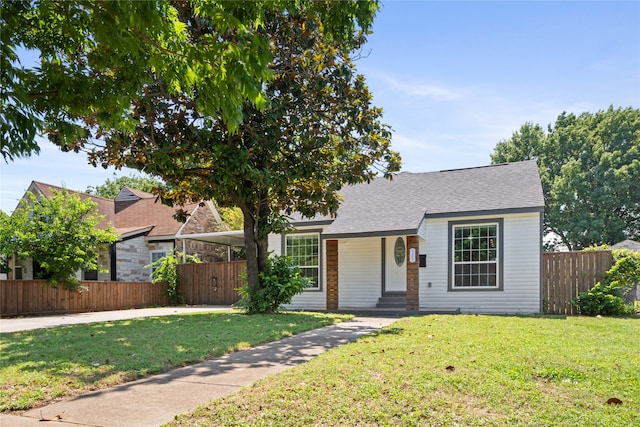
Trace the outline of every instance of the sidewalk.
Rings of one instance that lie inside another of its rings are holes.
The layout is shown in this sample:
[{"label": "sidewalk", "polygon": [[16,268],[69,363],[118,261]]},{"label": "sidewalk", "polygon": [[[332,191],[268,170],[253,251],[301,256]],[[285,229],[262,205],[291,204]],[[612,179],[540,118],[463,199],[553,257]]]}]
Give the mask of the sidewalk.
[{"label": "sidewalk", "polygon": [[72,399],[29,411],[20,416],[0,414],[0,425],[20,427],[42,425],[42,421],[53,421],[55,426],[94,426],[107,427],[152,426],[156,427],[173,420],[174,416],[191,410],[214,399],[237,391],[263,378],[305,362],[332,348],[349,342],[395,322],[397,318],[357,317],[349,321],[306,332],[257,347],[237,352],[215,359],[122,385],[94,392]]}]

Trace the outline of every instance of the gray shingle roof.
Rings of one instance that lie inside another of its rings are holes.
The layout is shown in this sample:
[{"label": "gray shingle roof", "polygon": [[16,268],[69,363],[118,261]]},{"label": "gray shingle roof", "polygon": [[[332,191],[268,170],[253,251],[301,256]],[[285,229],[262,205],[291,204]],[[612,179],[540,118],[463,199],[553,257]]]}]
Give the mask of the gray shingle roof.
[{"label": "gray shingle roof", "polygon": [[[527,161],[473,168],[423,173],[411,173],[405,172],[395,175],[393,179],[376,178],[371,183],[345,187],[342,192],[344,200],[340,206],[335,219],[325,230],[325,236],[334,235],[401,234],[416,233],[421,221],[427,216],[488,213],[508,210],[541,211],[545,205],[536,161]],[[295,221],[295,225],[301,225],[305,222],[321,219],[316,217],[312,220]]]},{"label": "gray shingle roof", "polygon": [[627,249],[635,251],[640,251],[640,242],[639,242],[632,240],[628,239],[621,242],[619,242],[610,246],[610,249]]}]

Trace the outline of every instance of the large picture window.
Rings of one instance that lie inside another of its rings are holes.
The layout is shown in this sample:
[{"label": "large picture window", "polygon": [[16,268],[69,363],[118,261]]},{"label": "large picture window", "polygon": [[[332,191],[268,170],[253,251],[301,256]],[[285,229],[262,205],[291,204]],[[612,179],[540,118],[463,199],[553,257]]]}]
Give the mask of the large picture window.
[{"label": "large picture window", "polygon": [[460,289],[501,289],[501,258],[500,237],[501,221],[497,222],[477,223],[450,223],[450,284],[449,289],[453,290]]},{"label": "large picture window", "polygon": [[299,266],[303,276],[308,277],[312,279],[310,289],[320,289],[320,263],[319,234],[314,233],[308,234],[291,234],[286,236],[286,255],[292,258],[293,263]]}]

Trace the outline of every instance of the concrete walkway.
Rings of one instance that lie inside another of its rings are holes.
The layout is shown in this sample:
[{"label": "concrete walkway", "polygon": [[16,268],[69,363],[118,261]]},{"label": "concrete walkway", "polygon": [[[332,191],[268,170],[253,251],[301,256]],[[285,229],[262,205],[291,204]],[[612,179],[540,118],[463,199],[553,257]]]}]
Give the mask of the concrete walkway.
[{"label": "concrete walkway", "polygon": [[196,306],[182,306],[150,308],[93,312],[25,317],[9,318],[4,318],[0,319],[0,333],[5,333],[69,325],[131,319],[135,318],[205,312],[225,310],[230,310],[231,306],[219,306],[200,305]]},{"label": "concrete walkway", "polygon": [[159,426],[174,419],[175,415],[189,411],[216,398],[235,392],[263,378],[305,362],[332,348],[349,342],[395,322],[398,318],[356,317],[350,321],[310,331],[253,348],[237,352],[215,359],[122,385],[90,393],[67,401],[63,401],[29,411],[20,416],[0,414],[0,426],[43,426],[42,421],[51,421],[54,426],[99,426],[103,427],[134,426]]}]

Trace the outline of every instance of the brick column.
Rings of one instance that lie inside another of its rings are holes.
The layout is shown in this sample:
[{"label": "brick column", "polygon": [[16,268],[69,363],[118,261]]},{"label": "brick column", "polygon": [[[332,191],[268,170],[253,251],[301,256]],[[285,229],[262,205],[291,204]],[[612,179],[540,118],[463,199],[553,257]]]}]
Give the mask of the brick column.
[{"label": "brick column", "polygon": [[[419,243],[418,236],[407,236],[407,287],[406,296],[407,310],[419,310]],[[414,262],[410,262],[410,255],[411,249],[415,249],[415,257]]]},{"label": "brick column", "polygon": [[326,276],[327,274],[326,283],[327,288],[326,291],[326,310],[336,310],[339,308],[338,295],[338,240],[325,240],[326,250]]}]

